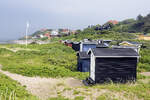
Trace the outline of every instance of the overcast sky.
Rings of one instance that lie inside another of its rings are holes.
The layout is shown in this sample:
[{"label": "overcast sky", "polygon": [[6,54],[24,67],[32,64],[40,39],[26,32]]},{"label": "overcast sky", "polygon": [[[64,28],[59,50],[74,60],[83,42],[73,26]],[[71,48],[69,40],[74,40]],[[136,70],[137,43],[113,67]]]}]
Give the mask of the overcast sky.
[{"label": "overcast sky", "polygon": [[61,28],[82,29],[88,26],[89,25],[102,24],[109,20],[114,19],[119,21],[122,20],[129,18],[136,18],[137,15],[141,14],[145,16],[146,14],[150,13],[150,0],[0,0],[0,40],[2,40],[15,39],[23,36],[25,32],[26,22],[28,19],[31,25],[30,30],[30,34],[42,28],[50,28],[54,29]]}]

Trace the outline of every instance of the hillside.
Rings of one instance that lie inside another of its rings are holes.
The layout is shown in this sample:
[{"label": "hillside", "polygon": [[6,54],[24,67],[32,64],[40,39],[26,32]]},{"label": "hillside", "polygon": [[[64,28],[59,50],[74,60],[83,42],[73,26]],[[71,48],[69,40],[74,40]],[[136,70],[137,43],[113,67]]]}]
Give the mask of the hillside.
[{"label": "hillside", "polygon": [[136,19],[127,19],[123,21],[119,22],[119,24],[115,25],[112,30],[114,31],[121,32],[127,32],[134,33],[132,32],[137,33],[137,32],[142,33],[150,33],[150,14],[149,14],[146,16],[138,15]]},{"label": "hillside", "polygon": [[[140,34],[145,34],[150,33],[150,14],[149,14],[146,16],[138,15],[136,19],[127,19],[119,22],[115,20],[111,20],[102,25],[96,24],[98,25],[92,25],[87,27],[82,30],[78,30],[62,29],[52,30],[54,29],[44,29],[38,30],[31,35],[27,37],[30,39],[45,40],[57,41],[60,40],[65,40],[67,39],[75,41],[79,41],[85,38],[94,39],[105,39],[120,40],[124,40],[133,39],[137,38],[137,35]],[[25,39],[24,37],[23,39]]]}]

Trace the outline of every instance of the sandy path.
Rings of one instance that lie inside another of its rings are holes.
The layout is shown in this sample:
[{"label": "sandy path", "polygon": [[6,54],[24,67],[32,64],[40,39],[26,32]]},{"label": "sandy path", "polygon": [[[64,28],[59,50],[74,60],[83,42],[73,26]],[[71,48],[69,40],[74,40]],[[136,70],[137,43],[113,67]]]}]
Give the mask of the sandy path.
[{"label": "sandy path", "polygon": [[82,82],[79,80],[72,78],[58,78],[60,79],[53,78],[49,78],[33,77],[28,77],[16,74],[11,73],[7,71],[4,71],[0,69],[0,72],[8,76],[14,80],[18,81],[23,86],[25,85],[27,90],[34,95],[38,97],[43,100],[44,100],[50,97],[57,97],[57,92],[59,88],[60,91],[62,87],[62,89],[66,86],[73,87],[77,87],[82,86]]},{"label": "sandy path", "polygon": [[145,76],[150,76],[150,72],[142,72],[141,74]]},{"label": "sandy path", "polygon": [[33,51],[38,51],[40,50],[26,48],[12,48],[4,47],[0,47],[1,48],[3,48],[9,50],[13,52],[16,52],[20,50]]}]

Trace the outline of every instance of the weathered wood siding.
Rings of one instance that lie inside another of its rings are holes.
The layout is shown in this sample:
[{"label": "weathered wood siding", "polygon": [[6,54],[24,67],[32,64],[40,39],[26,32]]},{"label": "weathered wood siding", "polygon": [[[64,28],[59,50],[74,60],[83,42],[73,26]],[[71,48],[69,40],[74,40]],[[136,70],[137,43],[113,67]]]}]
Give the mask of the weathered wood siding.
[{"label": "weathered wood siding", "polygon": [[136,70],[137,62],[137,58],[96,58],[96,62],[95,75],[95,82],[98,83],[102,83],[112,80],[110,81],[117,82],[126,82],[130,80],[136,80]]},{"label": "weathered wood siding", "polygon": [[72,48],[76,51],[79,51],[80,49],[80,44],[72,44]]}]

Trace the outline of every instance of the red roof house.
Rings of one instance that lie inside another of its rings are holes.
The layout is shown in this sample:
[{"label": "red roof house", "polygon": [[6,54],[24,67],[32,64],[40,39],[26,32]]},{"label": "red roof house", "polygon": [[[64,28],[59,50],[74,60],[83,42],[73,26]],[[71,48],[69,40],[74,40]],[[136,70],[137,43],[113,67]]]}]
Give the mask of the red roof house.
[{"label": "red roof house", "polygon": [[50,39],[50,33],[45,33],[44,36],[49,38],[47,39]]},{"label": "red roof house", "polygon": [[119,22],[115,20],[111,20],[107,22],[114,24],[113,25],[119,24],[117,23]]}]

